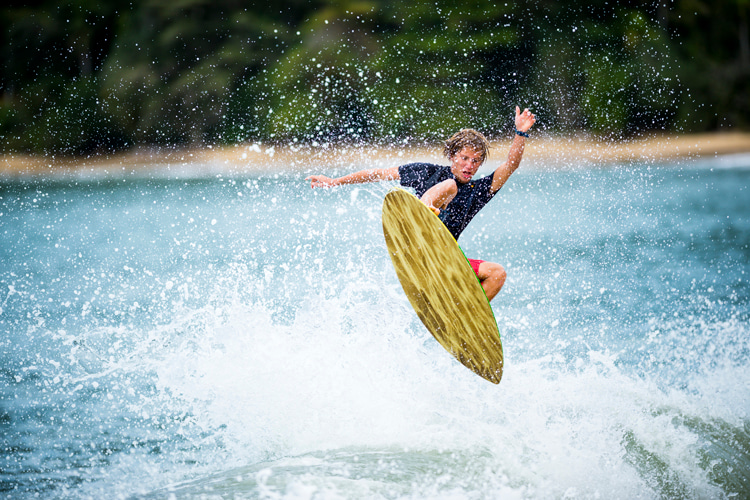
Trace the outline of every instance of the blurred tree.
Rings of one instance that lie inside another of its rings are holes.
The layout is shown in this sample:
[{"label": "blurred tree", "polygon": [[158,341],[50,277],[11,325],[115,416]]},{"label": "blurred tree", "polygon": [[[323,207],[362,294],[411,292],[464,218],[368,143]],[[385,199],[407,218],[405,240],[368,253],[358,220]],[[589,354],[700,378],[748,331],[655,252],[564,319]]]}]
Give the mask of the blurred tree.
[{"label": "blurred tree", "polygon": [[404,3],[394,2],[385,20],[382,49],[372,63],[376,78],[370,94],[374,121],[378,135],[392,139],[406,135],[421,139],[443,139],[461,128],[478,128],[493,136],[511,127],[511,106],[518,83],[517,73],[510,69],[514,66],[512,49],[518,38],[516,31],[509,23],[510,8],[492,1],[476,0],[459,4],[449,1]]},{"label": "blurred tree", "polygon": [[727,126],[750,128],[750,42],[748,31],[750,0],[683,0],[671,4],[644,0],[588,1],[518,0],[498,3],[487,0],[397,2],[393,0],[287,0],[281,4],[234,0],[126,1],[69,0],[25,2],[7,1],[0,10],[0,65],[0,143],[6,151],[41,151],[76,154],[114,150],[134,144],[185,145],[264,138],[295,141],[438,139],[461,127],[475,127],[495,136],[508,130],[513,105],[536,109],[540,127],[561,131],[586,130],[613,136],[657,129],[701,130]]},{"label": "blurred tree", "polygon": [[297,42],[262,74],[258,83],[261,98],[257,107],[257,114],[266,120],[266,130],[271,138],[291,138],[311,141],[320,140],[325,141],[369,137],[371,125],[371,105],[366,96],[372,77],[368,62],[379,49],[379,42],[373,30],[375,22],[371,14],[373,7],[365,2],[339,2],[321,10],[294,32]]},{"label": "blurred tree", "polygon": [[94,77],[81,77],[59,87],[56,92],[56,97],[50,106],[43,107],[43,109],[26,129],[28,147],[34,151],[81,155],[94,151],[121,149],[128,145],[128,140],[105,113],[101,109],[97,93],[99,85]]},{"label": "blurred tree", "polygon": [[527,12],[524,31],[535,55],[533,80],[530,84],[544,126],[563,131],[586,130],[606,134],[633,134],[643,130],[662,129],[672,125],[680,99],[676,56],[664,31],[641,10],[607,2],[594,2],[569,5],[547,2],[546,9]]},{"label": "blurred tree", "polygon": [[750,128],[750,34],[748,28],[750,17],[750,0],[683,0],[676,3],[674,9],[667,12],[665,25],[677,43],[676,48],[683,62],[681,69],[681,79],[690,91],[679,111],[683,128],[690,130],[714,129],[720,127],[733,127]]},{"label": "blurred tree", "polygon": [[[125,26],[137,26],[138,29],[123,29],[103,71],[103,93],[108,112],[117,118],[121,126],[139,142],[162,144],[196,144],[208,139],[221,140],[223,131],[233,129],[233,122],[227,122],[224,113],[233,99],[233,93],[247,76],[258,70],[266,59],[286,43],[283,37],[265,35],[283,26],[239,7],[235,1],[186,0],[173,4],[149,0],[138,9],[121,17],[120,22]],[[241,121],[245,116],[232,117]]]},{"label": "blurred tree", "polygon": [[417,2],[374,5],[356,1],[339,3],[319,12],[301,27],[299,45],[287,52],[268,71],[263,94],[268,99],[258,113],[266,115],[270,136],[314,140],[381,138],[388,140],[408,136],[419,140],[441,138],[462,127],[475,127],[495,132],[501,122],[506,128],[512,112],[497,90],[502,86],[492,64],[500,49],[510,49],[515,38],[513,29],[498,27],[509,9],[497,7],[494,2],[478,1],[468,7],[455,7],[453,2]]},{"label": "blurred tree", "polygon": [[[6,5],[2,10],[1,21],[4,51],[1,56],[3,70],[0,74],[0,131],[4,145],[10,149],[78,153],[94,149],[116,148],[124,144],[122,137],[115,128],[107,126],[96,96],[96,81],[93,76],[101,66],[111,43],[118,1],[103,4],[88,0],[70,0],[62,2],[40,2],[36,4]],[[93,123],[103,127],[94,129]],[[82,92],[76,96],[70,92]]]}]

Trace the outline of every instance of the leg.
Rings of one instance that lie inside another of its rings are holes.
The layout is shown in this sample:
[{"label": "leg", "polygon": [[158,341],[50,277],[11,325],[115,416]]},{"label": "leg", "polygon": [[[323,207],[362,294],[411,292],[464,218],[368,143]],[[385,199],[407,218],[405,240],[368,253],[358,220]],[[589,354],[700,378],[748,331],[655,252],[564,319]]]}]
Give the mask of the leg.
[{"label": "leg", "polygon": [[502,287],[506,279],[507,275],[503,267],[499,264],[483,261],[479,266],[476,272],[481,284],[484,289],[488,299],[490,301],[495,297]]}]

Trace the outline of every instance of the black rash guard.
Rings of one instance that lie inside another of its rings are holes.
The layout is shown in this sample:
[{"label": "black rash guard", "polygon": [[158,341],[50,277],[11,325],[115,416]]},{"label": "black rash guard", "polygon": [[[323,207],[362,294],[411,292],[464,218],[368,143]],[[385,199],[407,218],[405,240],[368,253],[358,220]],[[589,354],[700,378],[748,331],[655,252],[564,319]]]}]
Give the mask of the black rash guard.
[{"label": "black rash guard", "polygon": [[[456,181],[458,191],[454,199],[440,213],[439,217],[456,240],[472,219],[494,196],[491,189],[493,173],[485,177],[465,183]],[[402,186],[414,188],[417,196],[421,198],[426,191],[435,185],[448,179],[456,179],[449,167],[425,163],[412,163],[399,167],[400,182]]]}]

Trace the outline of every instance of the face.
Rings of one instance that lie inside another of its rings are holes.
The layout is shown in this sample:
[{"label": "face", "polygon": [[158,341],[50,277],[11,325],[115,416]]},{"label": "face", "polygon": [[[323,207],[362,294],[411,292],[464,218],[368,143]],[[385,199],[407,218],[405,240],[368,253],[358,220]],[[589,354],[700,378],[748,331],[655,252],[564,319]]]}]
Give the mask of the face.
[{"label": "face", "polygon": [[458,181],[462,183],[466,183],[469,182],[483,162],[481,153],[478,152],[469,146],[466,146],[450,158],[451,162],[451,171]]}]

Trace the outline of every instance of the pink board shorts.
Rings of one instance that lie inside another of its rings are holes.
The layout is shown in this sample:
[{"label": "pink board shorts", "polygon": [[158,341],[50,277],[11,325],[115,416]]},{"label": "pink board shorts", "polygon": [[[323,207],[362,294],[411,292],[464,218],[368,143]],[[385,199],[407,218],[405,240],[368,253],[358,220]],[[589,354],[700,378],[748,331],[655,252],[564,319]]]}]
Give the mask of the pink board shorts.
[{"label": "pink board shorts", "polygon": [[481,263],[486,262],[482,260],[468,259],[469,262],[472,269],[478,277],[478,270]]}]

